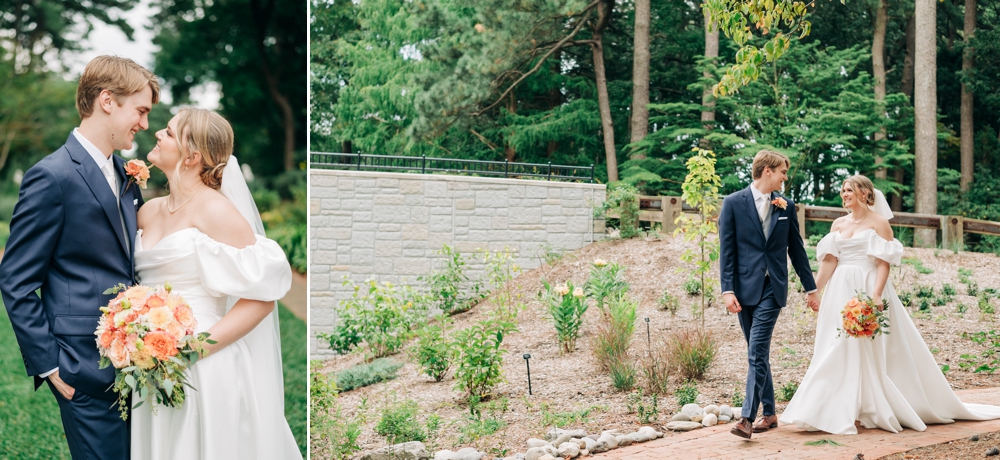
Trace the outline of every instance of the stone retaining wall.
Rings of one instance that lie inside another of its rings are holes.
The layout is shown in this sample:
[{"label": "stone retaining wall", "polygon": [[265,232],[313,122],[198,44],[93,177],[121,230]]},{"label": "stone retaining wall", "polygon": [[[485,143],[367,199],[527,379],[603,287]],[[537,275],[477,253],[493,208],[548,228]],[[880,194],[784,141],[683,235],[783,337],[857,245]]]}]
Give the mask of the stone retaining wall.
[{"label": "stone retaining wall", "polygon": [[[478,249],[500,250],[510,247],[518,264],[525,269],[538,267],[542,250],[572,251],[601,238],[604,233],[604,220],[593,218],[593,208],[605,201],[605,185],[512,179],[331,170],[310,170],[310,348],[313,356],[330,355],[329,348],[315,339],[316,332],[330,332],[335,320],[334,306],[349,295],[348,288],[342,285],[344,275],[356,282],[372,279],[397,283],[417,283],[416,278],[442,266],[442,258],[436,253],[446,244],[467,255]],[[481,266],[472,264],[469,271],[472,276]]]}]

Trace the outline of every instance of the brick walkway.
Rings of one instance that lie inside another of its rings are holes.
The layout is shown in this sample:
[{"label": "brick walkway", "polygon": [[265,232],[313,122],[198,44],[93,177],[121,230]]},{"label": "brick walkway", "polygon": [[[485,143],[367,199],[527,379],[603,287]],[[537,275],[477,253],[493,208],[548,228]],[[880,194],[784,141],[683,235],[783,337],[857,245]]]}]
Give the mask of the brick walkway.
[{"label": "brick walkway", "polygon": [[[850,459],[857,453],[863,453],[867,460],[872,460],[891,454],[971,436],[977,434],[1000,431],[1000,420],[978,422],[959,422],[943,425],[929,425],[927,430],[922,432],[906,429],[896,434],[877,429],[867,429],[859,427],[859,435],[832,435],[821,432],[809,432],[797,429],[790,425],[782,425],[778,429],[753,435],[752,441],[743,440],[729,433],[733,423],[681,433],[669,434],[660,439],[615,450],[591,457],[595,459],[623,459],[654,460],[676,458],[687,459]],[[962,390],[956,392],[964,402],[996,405],[1000,405],[1000,387],[974,390]],[[839,446],[826,445],[806,446],[805,442],[828,438],[843,445]]]}]

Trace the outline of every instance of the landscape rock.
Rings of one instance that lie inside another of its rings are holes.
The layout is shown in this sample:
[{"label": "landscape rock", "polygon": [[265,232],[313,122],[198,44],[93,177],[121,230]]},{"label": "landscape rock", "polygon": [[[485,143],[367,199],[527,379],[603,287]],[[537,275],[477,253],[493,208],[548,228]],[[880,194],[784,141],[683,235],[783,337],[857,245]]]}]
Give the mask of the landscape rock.
[{"label": "landscape rock", "polygon": [[525,460],[525,457],[526,458],[524,453],[517,453],[515,455],[498,459],[499,460]]},{"label": "landscape rock", "polygon": [[423,443],[418,441],[412,441],[381,448],[363,455],[360,460],[432,460]]},{"label": "landscape rock", "polygon": [[680,431],[682,432],[702,428],[703,424],[691,421],[678,421],[676,422],[670,422],[665,425],[665,428],[672,431]]},{"label": "landscape rock", "polygon": [[596,448],[590,451],[594,452],[601,452],[617,448],[618,444],[616,438],[612,435],[608,433],[600,436],[597,442],[598,447],[594,447]]},{"label": "landscape rock", "polygon": [[605,430],[601,432],[601,435],[609,434],[612,436],[618,436],[622,434],[620,430],[614,429],[610,430]]},{"label": "landscape rock", "polygon": [[673,416],[670,421],[691,421],[691,417],[683,413],[678,413]]},{"label": "landscape rock", "polygon": [[704,414],[704,410],[696,403],[690,403],[683,406],[681,412],[682,413],[690,417]]},{"label": "landscape rock", "polygon": [[663,436],[663,433],[656,431],[653,427],[647,426],[642,426],[638,431],[639,433],[644,435],[651,440],[659,438]]},{"label": "landscape rock", "polygon": [[551,442],[555,440],[564,434],[570,434],[568,439],[573,437],[582,438],[587,436],[587,432],[581,429],[573,430],[564,430],[559,428],[555,428],[547,432],[545,436],[545,440]]},{"label": "landscape rock", "polygon": [[719,408],[719,416],[728,416],[731,420],[733,417],[733,409],[728,405],[721,405]]},{"label": "landscape rock", "polygon": [[616,441],[618,445],[618,447],[624,447],[633,444],[633,440],[626,435],[619,435],[617,436],[616,437]]},{"label": "landscape rock", "polygon": [[537,460],[554,460],[557,458],[553,456],[548,454],[546,454],[542,456]]},{"label": "landscape rock", "polygon": [[438,451],[433,455],[433,460],[453,460],[455,452],[446,449],[444,450]]},{"label": "landscape rock", "polygon": [[594,441],[596,441],[599,439],[600,435],[595,434],[591,434],[586,437]]},{"label": "landscape rock", "polygon": [[689,418],[691,422],[700,423],[704,419],[704,415],[695,415]]},{"label": "landscape rock", "polygon": [[578,444],[574,442],[566,442],[559,445],[558,452],[559,456],[565,459],[571,459],[576,457],[580,455],[580,448]]},{"label": "landscape rock", "polygon": [[544,440],[536,438],[529,438],[527,441],[527,446],[530,448],[535,447],[539,447],[550,446],[550,443]]},{"label": "landscape rock", "polygon": [[702,426],[709,427],[714,426],[718,424],[718,419],[716,415],[711,413],[708,413],[704,418],[702,422]]},{"label": "landscape rock", "polygon": [[452,460],[481,460],[486,454],[478,451],[474,448],[463,448],[458,451],[452,456]]},{"label": "landscape rock", "polygon": [[720,415],[720,409],[718,406],[714,405],[709,405],[704,408],[705,415],[706,414],[712,414],[717,416]]},{"label": "landscape rock", "polygon": [[634,432],[627,435],[627,437],[631,439],[634,443],[639,443],[646,442],[652,439],[647,435],[639,432]]},{"label": "landscape rock", "polygon": [[723,415],[721,415],[718,417],[718,421],[720,424],[724,424],[727,423],[731,421],[731,418],[727,416]]},{"label": "landscape rock", "polygon": [[594,439],[592,439],[588,436],[587,438],[583,438],[584,446],[581,447],[581,451],[591,451],[597,446],[598,442]]},{"label": "landscape rock", "polygon": [[573,438],[569,433],[564,433],[559,436],[552,442],[552,446],[559,446]]}]

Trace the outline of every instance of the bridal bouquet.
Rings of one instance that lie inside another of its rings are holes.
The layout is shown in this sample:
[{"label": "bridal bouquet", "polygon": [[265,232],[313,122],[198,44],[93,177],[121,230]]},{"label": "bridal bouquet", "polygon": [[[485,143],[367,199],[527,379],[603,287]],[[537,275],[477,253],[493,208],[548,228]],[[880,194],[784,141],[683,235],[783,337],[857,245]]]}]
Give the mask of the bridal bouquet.
[{"label": "bridal bouquet", "polygon": [[183,372],[206,354],[204,344],[211,343],[206,332],[195,334],[197,322],[190,307],[180,295],[171,292],[171,287],[169,283],[162,286],[150,287],[139,285],[126,288],[123,284],[108,289],[104,294],[117,294],[116,298],[100,309],[103,313],[95,333],[100,356],[100,369],[113,365],[116,370],[116,379],[112,387],[118,395],[118,406],[123,420],[128,418],[128,397],[134,392],[139,400],[135,408],[148,401],[154,409],[156,403],[171,407],[179,407],[185,399],[185,386],[190,387]]},{"label": "bridal bouquet", "polygon": [[888,334],[889,323],[887,314],[884,310],[885,300],[882,307],[878,307],[870,296],[862,292],[855,297],[849,300],[842,311],[842,319],[843,329],[838,328],[838,338],[843,334],[857,338],[873,338],[879,334]]}]

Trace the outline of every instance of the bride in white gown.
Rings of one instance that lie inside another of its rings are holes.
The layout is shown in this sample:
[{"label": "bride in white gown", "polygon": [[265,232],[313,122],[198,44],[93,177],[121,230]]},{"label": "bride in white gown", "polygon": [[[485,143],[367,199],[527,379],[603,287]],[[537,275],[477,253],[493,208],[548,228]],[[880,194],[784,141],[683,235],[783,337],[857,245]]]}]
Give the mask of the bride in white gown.
[{"label": "bride in white gown", "polygon": [[[858,175],[845,180],[841,194],[845,206],[851,213],[834,221],[830,231],[817,246],[817,259],[822,263],[816,285],[823,294],[818,315],[813,357],[802,383],[780,418],[781,423],[792,423],[801,429],[823,431],[835,434],[857,434],[855,420],[867,428],[879,428],[895,433],[906,427],[923,432],[928,424],[952,423],[955,419],[984,420],[1000,418],[1000,407],[962,403],[952,390],[888,279],[890,264],[900,264],[903,250],[902,244],[895,240],[888,220],[893,216],[883,196],[866,177]],[[868,293],[878,303],[885,300],[889,319],[889,334],[877,335],[874,339],[837,336],[842,323],[841,310],[857,291]]]},{"label": "bride in white gown", "polygon": [[167,128],[156,133],[157,145],[148,155],[149,161],[167,174],[171,195],[151,200],[141,207],[138,217],[139,230],[135,242],[135,270],[142,285],[160,285],[168,282],[190,304],[198,322],[198,331],[208,331],[217,343],[207,346],[209,354],[190,368],[187,398],[179,408],[143,405],[131,412],[131,456],[132,460],[302,459],[285,417],[280,347],[274,303],[290,289],[291,273],[286,257],[277,243],[264,237],[259,215],[232,151],[234,138],[230,124],[215,112],[185,107],[169,122]]}]

